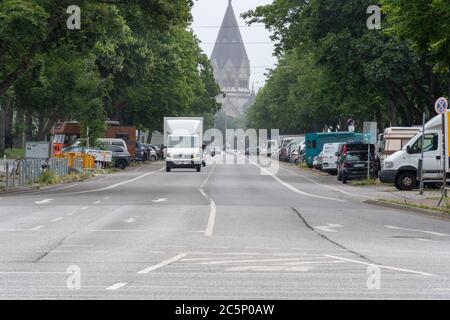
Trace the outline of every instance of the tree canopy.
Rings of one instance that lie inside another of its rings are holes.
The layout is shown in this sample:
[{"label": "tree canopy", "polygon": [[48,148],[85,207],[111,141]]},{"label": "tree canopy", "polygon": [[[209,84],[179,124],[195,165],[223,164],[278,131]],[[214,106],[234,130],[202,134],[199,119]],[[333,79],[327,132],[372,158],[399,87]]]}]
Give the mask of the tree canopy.
[{"label": "tree canopy", "polygon": [[435,99],[447,92],[448,69],[435,67],[447,65],[442,50],[437,50],[448,41],[448,28],[444,29],[444,22],[436,27],[442,36],[442,40],[430,35],[429,49],[437,48],[432,57],[419,40],[409,36],[406,28],[414,23],[404,22],[406,26],[399,26],[403,13],[396,17],[390,12],[396,12],[395,2],[408,6],[406,1],[386,1],[387,19],[382,20],[382,30],[369,30],[366,23],[368,18],[367,9],[373,2],[366,0],[342,1],[312,0],[274,0],[272,4],[258,7],[244,15],[249,23],[264,23],[277,44],[274,54],[279,57],[279,65],[270,72],[267,84],[258,94],[255,105],[246,114],[250,127],[277,127],[283,133],[299,133],[325,130],[329,128],[345,130],[347,119],[355,119],[361,128],[363,121],[377,121],[380,127],[403,125],[407,126],[420,123],[421,115],[424,111],[431,115]]},{"label": "tree canopy", "polygon": [[162,116],[203,116],[210,122],[219,108],[214,97],[221,93],[214,80],[210,62],[200,48],[198,40],[190,28],[192,0],[175,0],[171,1],[157,0],[104,1],[80,0],[76,1],[81,10],[81,30],[69,30],[65,24],[69,16],[67,9],[74,2],[65,0],[2,0],[0,4],[0,99],[12,101],[15,110],[26,117],[29,132],[41,138],[45,136],[56,121],[67,120],[80,120],[84,127],[89,126],[92,134],[101,133],[106,119],[117,120],[126,125],[134,125],[143,129],[162,129]]}]

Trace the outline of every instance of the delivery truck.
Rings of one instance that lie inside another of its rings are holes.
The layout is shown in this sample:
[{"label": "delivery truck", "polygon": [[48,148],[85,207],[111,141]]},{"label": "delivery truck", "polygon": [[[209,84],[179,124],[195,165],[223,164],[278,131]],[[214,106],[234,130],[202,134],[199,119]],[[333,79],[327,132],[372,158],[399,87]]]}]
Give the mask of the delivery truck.
[{"label": "delivery truck", "polygon": [[173,169],[180,168],[188,168],[197,169],[195,170],[200,173],[203,163],[203,118],[191,117],[182,118],[164,117],[164,140],[166,164],[166,171],[169,172]]}]

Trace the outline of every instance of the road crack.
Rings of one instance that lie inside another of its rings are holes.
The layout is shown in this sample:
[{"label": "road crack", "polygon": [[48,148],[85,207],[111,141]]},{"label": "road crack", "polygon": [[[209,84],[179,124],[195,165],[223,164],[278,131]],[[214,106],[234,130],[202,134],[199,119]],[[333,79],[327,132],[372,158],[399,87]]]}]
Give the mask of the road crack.
[{"label": "road crack", "polygon": [[367,257],[355,251],[350,249],[343,245],[331,239],[311,226],[306,219],[296,208],[292,207],[291,209],[296,213],[298,217],[302,220],[306,227],[312,231],[325,240],[342,249],[343,249],[348,252],[359,257],[372,264],[377,265],[377,263],[376,263]]}]

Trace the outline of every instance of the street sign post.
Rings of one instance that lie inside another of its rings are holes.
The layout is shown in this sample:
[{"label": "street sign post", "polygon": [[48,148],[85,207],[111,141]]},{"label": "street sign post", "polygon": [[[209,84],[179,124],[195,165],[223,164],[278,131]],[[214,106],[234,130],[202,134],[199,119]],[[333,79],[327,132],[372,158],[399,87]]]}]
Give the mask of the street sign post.
[{"label": "street sign post", "polygon": [[[368,161],[367,178],[370,179],[370,171],[371,151],[371,144],[375,145],[377,141],[377,122],[364,122],[363,127],[363,131],[365,143],[368,145]],[[373,162],[376,159],[372,159]]]},{"label": "street sign post", "polygon": [[448,125],[448,102],[446,98],[442,97],[436,100],[435,109],[437,113],[441,115],[442,119],[442,138],[443,136],[442,143],[442,164],[443,168],[442,173],[442,194],[437,206],[439,207],[443,201],[444,197],[447,197],[448,190],[447,183],[447,173],[450,172],[448,163],[449,161],[449,153],[448,149],[449,143],[448,135],[450,132]]}]

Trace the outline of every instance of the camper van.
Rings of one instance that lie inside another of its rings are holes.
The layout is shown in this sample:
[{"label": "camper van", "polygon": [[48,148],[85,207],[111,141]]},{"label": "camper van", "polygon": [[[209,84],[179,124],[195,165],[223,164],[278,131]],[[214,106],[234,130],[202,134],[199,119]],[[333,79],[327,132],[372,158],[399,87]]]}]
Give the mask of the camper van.
[{"label": "camper van", "polygon": [[363,134],[359,133],[349,132],[331,132],[329,133],[313,133],[307,134],[305,139],[306,143],[305,156],[307,165],[311,168],[313,164],[314,157],[318,156],[323,149],[323,146],[328,143],[338,143],[359,142],[363,142],[364,138]]},{"label": "camper van", "polygon": [[377,152],[380,159],[382,161],[387,157],[402,149],[420,130],[420,127],[393,127],[385,129],[384,133],[379,135],[379,141],[377,147]]},{"label": "camper van", "polygon": [[425,125],[425,132],[420,131],[400,150],[385,158],[382,163],[379,175],[381,182],[388,183],[394,183],[397,189],[402,190],[412,190],[417,186],[419,174],[418,173],[419,160],[422,152],[422,136],[424,133],[424,146],[423,144],[424,158],[423,164],[424,172],[424,178],[430,183],[437,183],[442,181],[442,170],[443,166],[442,149],[442,120],[441,116],[436,116]]}]

